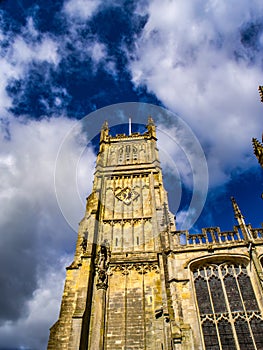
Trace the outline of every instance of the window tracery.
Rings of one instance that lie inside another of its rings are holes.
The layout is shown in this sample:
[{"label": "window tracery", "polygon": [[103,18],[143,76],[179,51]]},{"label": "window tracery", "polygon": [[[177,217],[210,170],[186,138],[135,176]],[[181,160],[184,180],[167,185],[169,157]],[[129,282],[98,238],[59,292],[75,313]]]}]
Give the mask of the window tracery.
[{"label": "window tracery", "polygon": [[229,263],[223,263],[221,264],[212,264],[200,266],[193,270],[193,274],[196,296],[204,342],[206,350],[231,350],[235,349],[246,350],[256,350],[263,349],[263,334],[262,330],[263,324],[263,320],[246,266],[242,263],[237,264]]},{"label": "window tracery", "polygon": [[119,158],[118,161],[120,165],[123,161],[123,148],[120,148],[119,151]]},{"label": "window tracery", "polygon": [[138,152],[136,147],[134,145],[133,148],[133,160],[136,161],[138,160]]},{"label": "window tracery", "polygon": [[118,162],[119,164],[128,163],[137,163],[137,162],[139,159],[138,148],[132,145],[129,145],[129,144],[124,147],[119,148],[118,153]]},{"label": "window tracery", "polygon": [[130,150],[131,146],[129,145],[127,145],[126,148],[126,161],[129,162],[130,160]]}]

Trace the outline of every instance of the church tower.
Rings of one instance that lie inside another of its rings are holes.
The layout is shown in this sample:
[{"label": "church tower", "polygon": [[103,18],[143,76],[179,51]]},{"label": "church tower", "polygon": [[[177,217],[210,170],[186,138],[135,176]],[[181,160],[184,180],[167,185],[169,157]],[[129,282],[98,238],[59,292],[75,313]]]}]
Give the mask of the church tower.
[{"label": "church tower", "polygon": [[247,225],[236,200],[232,198],[233,209],[237,224],[232,231],[222,232],[219,227],[204,228],[200,233],[191,234],[187,231],[177,231],[173,216],[170,212],[164,187],[156,142],[156,130],[153,120],[149,116],[145,134],[135,133],[111,135],[106,121],[102,127],[92,192],[87,199],[86,214],[80,223],[74,260],[67,270],[66,278],[59,319],[51,328],[48,350],[234,350],[263,350],[263,229]]},{"label": "church tower", "polygon": [[88,198],[85,216],[80,224],[74,261],[68,268],[60,315],[56,324],[51,328],[48,350],[68,349],[72,350],[83,349],[144,349],[155,350],[170,349],[173,330],[171,325],[174,317],[170,303],[170,296],[167,288],[167,262],[163,253],[166,236],[161,233],[175,231],[174,219],[168,209],[167,196],[164,188],[156,141],[156,132],[153,120],[149,117],[145,134],[133,133],[129,135],[122,134],[110,136],[107,121],[102,127],[92,192]]}]

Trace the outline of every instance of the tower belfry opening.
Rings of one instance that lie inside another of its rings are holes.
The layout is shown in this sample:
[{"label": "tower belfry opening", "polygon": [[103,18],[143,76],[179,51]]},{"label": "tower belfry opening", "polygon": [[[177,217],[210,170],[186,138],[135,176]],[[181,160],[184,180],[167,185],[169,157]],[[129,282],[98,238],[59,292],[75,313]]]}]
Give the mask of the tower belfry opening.
[{"label": "tower belfry opening", "polygon": [[65,349],[70,350],[137,350],[244,349],[263,349],[262,290],[263,229],[254,229],[245,222],[236,201],[232,199],[234,212],[239,224],[231,231],[223,232],[217,227],[203,229],[201,233],[191,234],[187,231],[177,231],[174,218],[169,209],[157,148],[156,127],[150,116],[144,133],[133,133],[129,125],[129,135],[121,134],[111,136],[107,121],[102,126],[92,192],[87,199],[86,213],[80,223],[74,259],[67,272],[59,319],[51,328],[48,349],[53,350]]}]

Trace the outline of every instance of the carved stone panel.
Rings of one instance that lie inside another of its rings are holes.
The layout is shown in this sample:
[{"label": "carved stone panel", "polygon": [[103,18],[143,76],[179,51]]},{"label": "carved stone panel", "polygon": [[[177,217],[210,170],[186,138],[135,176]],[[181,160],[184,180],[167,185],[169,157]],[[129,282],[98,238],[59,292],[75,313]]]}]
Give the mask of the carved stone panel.
[{"label": "carved stone panel", "polygon": [[128,187],[126,187],[122,189],[120,188],[115,191],[115,194],[116,198],[122,201],[123,201],[124,204],[129,205],[130,205],[132,201],[139,197],[139,193],[132,189]]}]

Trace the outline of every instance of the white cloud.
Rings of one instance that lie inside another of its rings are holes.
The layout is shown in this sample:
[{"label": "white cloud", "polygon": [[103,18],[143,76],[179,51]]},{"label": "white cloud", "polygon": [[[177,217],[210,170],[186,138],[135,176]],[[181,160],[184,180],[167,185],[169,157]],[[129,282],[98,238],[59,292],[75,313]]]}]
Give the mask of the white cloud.
[{"label": "white cloud", "polygon": [[[35,28],[31,17],[27,20],[27,24],[23,29],[21,33],[11,37],[9,32],[5,33],[0,27],[0,40],[8,42],[8,47],[0,53],[0,64],[1,68],[0,73],[0,98],[1,102],[0,111],[1,116],[7,116],[6,110],[12,106],[12,100],[6,90],[11,80],[17,80],[26,78],[29,68],[33,61],[41,62],[45,62],[48,64],[57,65],[59,62],[61,57],[58,53],[58,43],[46,34],[40,34]],[[28,40],[27,36],[31,36],[35,40]]]},{"label": "white cloud", "polygon": [[110,55],[105,44],[101,43],[98,39],[94,38],[87,42],[87,46],[88,47],[83,50],[84,58],[88,56],[92,59],[93,66],[93,70],[92,71],[94,75],[97,71],[98,67],[102,67],[105,71],[114,76],[117,76],[117,72],[116,65],[113,58]]},{"label": "white cloud", "polygon": [[102,2],[101,0],[70,0],[65,3],[64,8],[65,13],[70,17],[76,18],[77,19],[86,20],[92,17],[96,11],[99,6]]},{"label": "white cloud", "polygon": [[54,42],[51,38],[47,37],[43,37],[41,41],[36,43],[32,43],[26,42],[24,38],[19,35],[15,40],[12,47],[12,60],[14,65],[20,65],[27,64],[34,60],[41,61],[46,61],[47,63],[56,64],[59,62],[59,57],[57,52],[58,50],[58,46],[56,42]]},{"label": "white cloud", "polygon": [[98,42],[95,42],[93,46],[92,45],[90,49],[92,60],[93,58],[94,63],[97,63],[101,61],[106,55],[106,49],[105,45],[102,44]]},{"label": "white cloud", "polygon": [[174,116],[170,123],[169,128],[165,125],[157,124],[158,147],[160,150],[160,155],[161,165],[165,173],[169,175],[170,181],[174,184],[169,186],[169,194],[174,206],[173,210],[177,212],[181,201],[182,187],[182,182],[191,192],[191,199],[188,210],[178,223],[180,229],[189,229],[196,221],[201,213],[206,200],[208,184],[208,172],[206,159],[202,149],[198,141],[189,126],[181,120]]},{"label": "white cloud", "polygon": [[[6,199],[4,190],[9,190],[9,193],[17,193],[26,198],[39,207],[51,214],[49,205],[52,207],[57,206],[55,194],[58,189],[54,183],[54,175],[59,182],[58,186],[62,186],[65,190],[64,196],[72,199],[64,201],[69,206],[68,210],[74,212],[78,217],[74,217],[74,226],[76,227],[81,214],[85,208],[85,200],[83,203],[84,190],[88,193],[91,189],[91,183],[92,179],[88,179],[83,175],[91,172],[94,167],[95,156],[91,148],[86,149],[87,142],[85,134],[82,133],[80,121],[76,125],[76,121],[61,117],[62,118],[44,119],[41,121],[34,121],[26,122],[21,119],[10,119],[10,126],[9,126],[11,137],[9,141],[3,138],[1,140],[0,166],[2,170],[0,183],[3,190],[0,199]],[[15,206],[15,196],[10,196],[10,207]],[[0,212],[0,221],[5,219],[5,210]],[[5,202],[2,207],[7,207],[9,203]],[[73,193],[76,200],[72,201]],[[57,159],[59,150],[61,155]],[[82,198],[79,198],[79,193],[81,193]],[[45,208],[41,208],[44,204]]]},{"label": "white cloud", "polygon": [[[68,26],[68,35],[63,39],[65,39],[61,46],[66,47],[65,42],[70,44],[74,43],[74,48],[77,52],[79,62],[80,61],[86,61],[90,57],[92,64],[90,73],[96,75],[98,68],[102,68],[108,73],[114,76],[117,76],[117,71],[114,57],[112,57],[105,43],[102,43],[98,36],[94,34],[91,34],[88,21],[92,16],[94,16],[99,8],[104,8],[110,5],[114,6],[114,2],[103,2],[100,0],[70,0],[65,3],[63,10]],[[65,54],[67,54],[67,50],[63,49]]]},{"label": "white cloud", "polygon": [[130,68],[135,86],[145,85],[148,91],[152,92],[171,110],[177,112],[193,129],[206,151],[209,168],[209,172],[212,186],[216,186],[229,181],[233,168],[245,169],[256,164],[252,153],[251,138],[261,133],[262,123],[262,110],[257,93],[257,87],[260,83],[262,74],[260,56],[253,48],[253,43],[247,47],[242,44],[241,32],[250,25],[251,21],[257,21],[263,8],[262,2],[258,1],[247,2],[242,1],[233,12],[232,1],[199,1],[193,2],[152,0],[147,10],[149,17],[141,36],[136,40],[136,51],[130,55]]},{"label": "white cloud", "polygon": [[196,218],[196,213],[194,208],[190,208],[192,209],[182,210],[176,214],[176,220],[177,230],[184,229],[182,226],[187,226],[191,227],[194,220],[195,222]]},{"label": "white cloud", "polygon": [[34,38],[37,38],[39,35],[39,33],[35,27],[34,19],[32,17],[28,17],[27,20],[27,24],[24,30],[24,34],[29,35]]},{"label": "white cloud", "polygon": [[15,66],[10,63],[8,59],[1,57],[0,58],[0,64],[1,68],[0,73],[0,98],[1,102],[0,107],[0,113],[2,116],[6,114],[6,108],[9,108],[12,104],[12,100],[9,96],[6,90],[8,83],[11,78],[14,79],[19,78],[19,77],[21,73],[21,68]]},{"label": "white cloud", "polygon": [[[75,55],[77,60],[87,62],[91,61],[91,66],[87,66],[91,74],[95,74],[100,66],[110,74],[116,75],[116,69],[114,60],[109,54],[106,45],[100,42],[96,35],[83,35],[82,30],[85,25],[85,19],[88,13],[92,15],[101,2],[99,1],[68,1],[65,6],[69,10],[61,14],[65,16],[65,20],[68,26],[67,34],[58,36],[47,33],[43,33],[36,28],[34,17],[29,16],[24,27],[21,27],[21,33],[13,35],[11,32],[6,32],[5,29],[0,27],[0,41],[8,43],[2,51],[0,55],[0,100],[1,100],[0,113],[1,117],[7,115],[6,110],[12,107],[13,100],[7,90],[11,83],[20,80],[24,82],[30,77],[29,73],[34,64],[45,63],[45,69],[41,72],[43,76],[43,81],[47,82],[52,81],[52,69],[60,69],[59,64],[62,58],[66,61],[68,56],[72,55],[72,50],[68,50],[68,46],[74,45]],[[67,90],[62,88],[53,86],[51,92],[57,93],[63,97],[67,96]],[[50,110],[50,102],[44,98],[39,97],[39,102],[43,104],[46,110]],[[16,94],[20,103],[24,91],[17,86]],[[63,106],[63,102],[58,95],[55,99],[55,105],[59,107]],[[75,14],[77,17],[78,10],[81,15],[80,22],[75,20]]]}]

